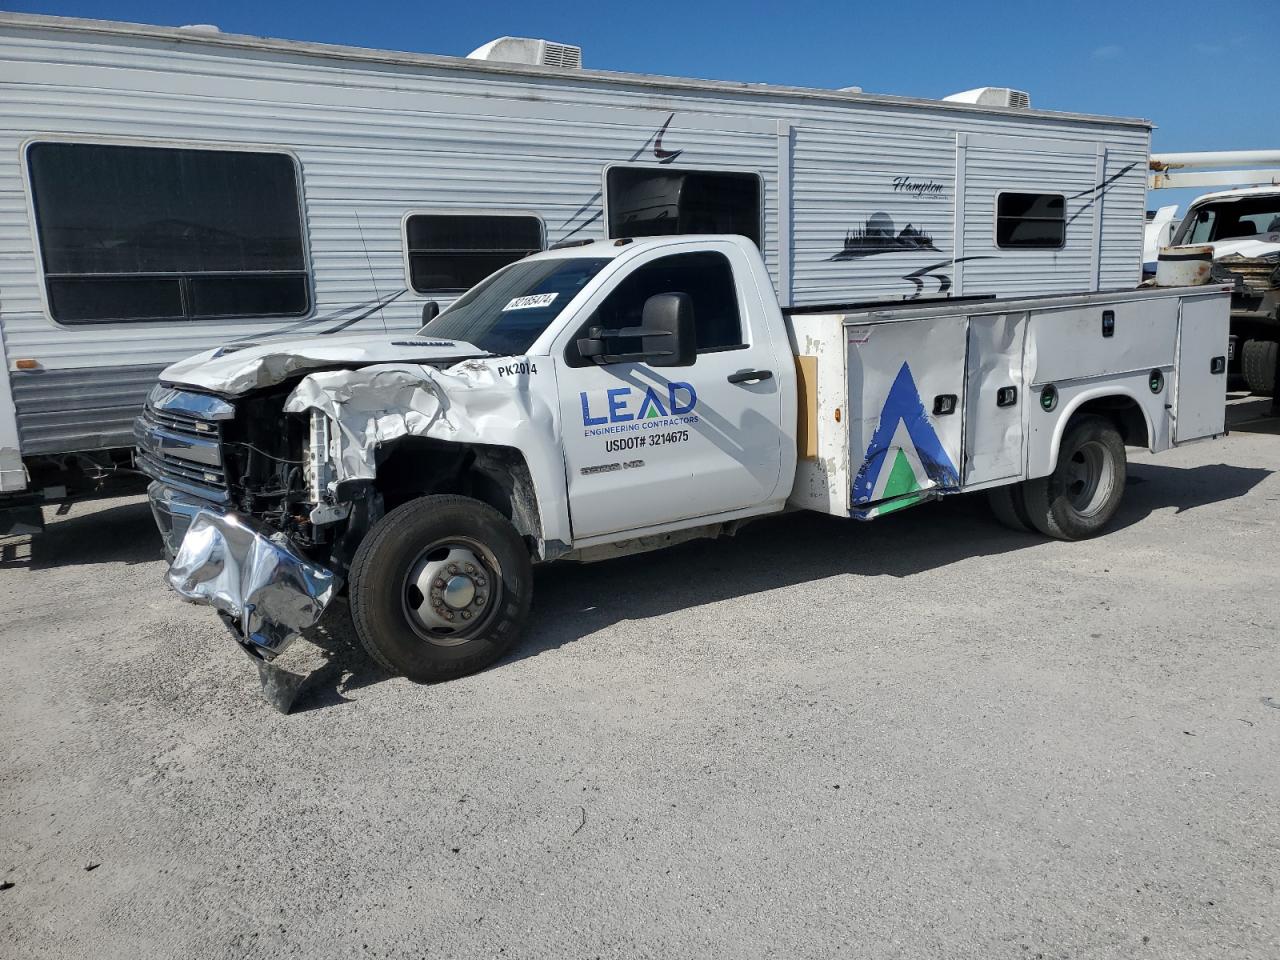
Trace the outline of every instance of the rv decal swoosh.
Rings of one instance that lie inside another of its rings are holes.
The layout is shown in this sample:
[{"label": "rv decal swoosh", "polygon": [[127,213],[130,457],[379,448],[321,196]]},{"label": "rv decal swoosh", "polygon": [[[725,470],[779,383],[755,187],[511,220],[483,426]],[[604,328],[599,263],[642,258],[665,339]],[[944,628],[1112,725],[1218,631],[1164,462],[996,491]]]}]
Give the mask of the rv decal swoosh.
[{"label": "rv decal swoosh", "polygon": [[950,274],[934,272],[956,264],[979,259],[994,259],[987,255],[970,255],[943,261],[926,266],[901,277],[915,286],[915,292],[905,299],[911,300],[919,298],[924,294],[925,286],[924,279],[929,278],[938,282],[938,295],[944,295],[952,288],[952,278]]},{"label": "rv decal swoosh", "polygon": [[671,163],[682,154],[683,149],[671,150],[662,148],[662,139],[664,134],[667,130],[674,116],[674,111],[667,119],[659,130],[656,137],[653,148],[653,155],[660,163],[665,164]]}]

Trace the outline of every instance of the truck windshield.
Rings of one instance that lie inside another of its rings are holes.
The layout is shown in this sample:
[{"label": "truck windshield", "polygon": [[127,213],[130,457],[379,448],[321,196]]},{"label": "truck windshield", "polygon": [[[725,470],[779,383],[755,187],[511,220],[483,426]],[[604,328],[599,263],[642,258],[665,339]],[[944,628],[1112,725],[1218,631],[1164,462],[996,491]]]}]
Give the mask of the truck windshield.
[{"label": "truck windshield", "polygon": [[1271,233],[1280,232],[1280,195],[1263,195],[1232,200],[1207,203],[1191,210],[1182,223],[1176,244],[1200,244],[1237,239],[1260,238]]},{"label": "truck windshield", "polygon": [[572,258],[519,261],[490,276],[467,292],[446,310],[422,328],[420,335],[468,342],[493,355],[520,355],[526,351],[578,292],[610,262],[609,258]]}]

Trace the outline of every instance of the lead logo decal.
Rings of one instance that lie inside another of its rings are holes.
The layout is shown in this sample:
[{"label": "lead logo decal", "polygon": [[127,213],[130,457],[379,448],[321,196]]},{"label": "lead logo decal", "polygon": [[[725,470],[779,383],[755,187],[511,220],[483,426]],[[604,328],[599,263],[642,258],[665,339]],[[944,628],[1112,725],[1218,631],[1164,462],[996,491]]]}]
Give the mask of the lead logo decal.
[{"label": "lead logo decal", "polygon": [[652,386],[642,389],[625,386],[590,393],[580,391],[580,404],[585,437],[669,427],[676,424],[698,423],[697,407],[698,398],[692,383],[672,381],[664,389]]}]

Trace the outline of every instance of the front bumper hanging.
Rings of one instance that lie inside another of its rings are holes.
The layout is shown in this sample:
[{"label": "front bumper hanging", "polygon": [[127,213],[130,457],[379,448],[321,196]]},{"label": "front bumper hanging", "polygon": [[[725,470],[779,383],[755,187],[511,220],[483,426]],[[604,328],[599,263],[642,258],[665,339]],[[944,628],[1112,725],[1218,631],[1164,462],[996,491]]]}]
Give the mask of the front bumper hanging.
[{"label": "front bumper hanging", "polygon": [[235,513],[224,514],[201,508],[192,518],[167,575],[173,589],[190,602],[213,606],[247,652],[260,661],[271,661],[305,630],[315,625],[342,585],[338,574],[305,558],[285,535]]}]

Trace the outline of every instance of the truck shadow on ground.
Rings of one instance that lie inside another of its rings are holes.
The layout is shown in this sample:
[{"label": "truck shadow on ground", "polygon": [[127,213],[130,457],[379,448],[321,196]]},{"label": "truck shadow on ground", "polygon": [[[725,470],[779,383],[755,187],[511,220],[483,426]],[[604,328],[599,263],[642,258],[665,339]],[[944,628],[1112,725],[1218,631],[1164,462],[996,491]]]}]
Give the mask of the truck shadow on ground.
[{"label": "truck shadow on ground", "polygon": [[[526,640],[508,659],[512,661],[554,649],[621,619],[644,619],[686,608],[839,575],[862,577],[906,577],[930,572],[966,559],[1002,554],[1045,543],[1044,536],[1007,529],[994,520],[982,494],[947,499],[866,524],[807,512],[761,520],[744,528],[732,541],[695,541],[658,554],[641,555],[593,565],[555,565],[539,570],[535,596],[536,615]],[[1142,463],[1131,467],[1126,495],[1110,529],[1112,533],[1141,522],[1154,511],[1172,508],[1178,513],[1245,495],[1273,471],[1219,464],[1184,469]]]},{"label": "truck shadow on ground", "polygon": [[33,570],[83,564],[117,563],[136,564],[162,560],[161,542],[147,499],[140,497],[124,499],[116,504],[99,509],[89,509],[87,504],[73,505],[69,514],[58,518],[52,508],[46,508],[44,532],[33,535],[0,537],[0,570],[24,567]]},{"label": "truck shadow on ground", "polygon": [[[965,559],[1002,554],[1045,543],[1043,536],[1011,531],[994,521],[981,494],[951,498],[867,524],[803,512],[750,523],[733,539],[694,541],[662,551],[593,564],[556,563],[536,569],[534,612],[524,642],[501,663],[507,665],[559,648],[623,620],[640,620],[706,604],[838,575],[907,577],[936,570]],[[1140,522],[1155,511],[1172,508],[1178,513],[1245,495],[1273,471],[1220,464],[1179,469],[1143,463],[1130,467],[1130,483],[1112,529],[1119,530]],[[343,604],[338,604],[310,639],[322,650],[328,661],[310,676],[293,709],[300,712],[347,702],[347,693],[389,678],[363,653]]]}]

